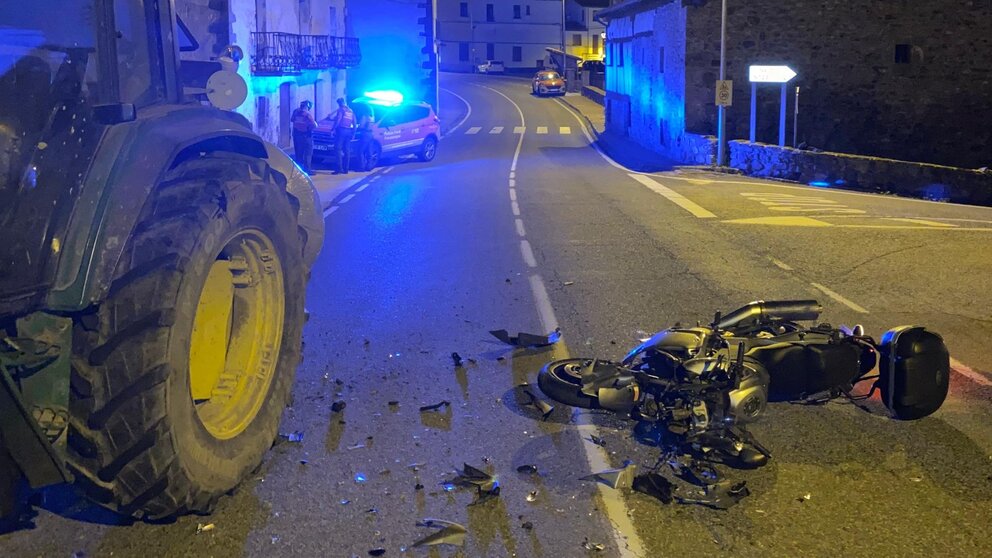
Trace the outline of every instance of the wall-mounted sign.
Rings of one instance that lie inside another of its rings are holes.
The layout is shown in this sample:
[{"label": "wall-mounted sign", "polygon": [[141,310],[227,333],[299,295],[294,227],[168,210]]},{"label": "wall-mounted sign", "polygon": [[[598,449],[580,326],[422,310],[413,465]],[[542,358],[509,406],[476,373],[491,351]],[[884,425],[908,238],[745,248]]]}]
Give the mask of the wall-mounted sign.
[{"label": "wall-mounted sign", "polygon": [[787,66],[765,66],[755,65],[749,67],[749,81],[753,83],[778,83],[783,84],[788,82],[797,76],[797,73]]}]

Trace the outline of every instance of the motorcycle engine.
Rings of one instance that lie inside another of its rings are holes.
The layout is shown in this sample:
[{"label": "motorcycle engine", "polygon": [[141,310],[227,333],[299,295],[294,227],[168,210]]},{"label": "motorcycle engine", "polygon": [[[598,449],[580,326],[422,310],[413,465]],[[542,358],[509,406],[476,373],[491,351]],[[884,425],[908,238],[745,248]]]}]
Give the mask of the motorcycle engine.
[{"label": "motorcycle engine", "polygon": [[745,358],[741,380],[738,387],[728,392],[728,403],[727,410],[728,416],[733,422],[748,423],[755,421],[763,415],[767,406],[769,389],[769,374],[760,363],[754,360]]}]

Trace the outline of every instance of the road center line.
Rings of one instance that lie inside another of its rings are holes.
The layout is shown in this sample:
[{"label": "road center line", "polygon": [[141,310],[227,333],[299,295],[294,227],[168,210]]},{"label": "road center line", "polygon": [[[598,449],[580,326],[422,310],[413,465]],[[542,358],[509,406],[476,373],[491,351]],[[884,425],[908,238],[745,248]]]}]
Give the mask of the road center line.
[{"label": "road center line", "polygon": [[511,204],[511,208],[514,216],[520,216],[520,211],[518,203],[516,201],[512,201]]},{"label": "road center line", "polygon": [[820,284],[811,281],[812,286],[835,301],[844,305],[858,313],[869,314],[869,311],[859,305],[828,288]]},{"label": "road center line", "polygon": [[515,189],[511,187],[509,191],[511,201],[515,201],[517,200],[517,196],[516,191]]},{"label": "road center line", "polygon": [[338,205],[342,205],[348,202],[355,197],[355,194],[349,194],[349,195],[345,197],[340,201],[339,200]]},{"label": "road center line", "polygon": [[698,218],[716,218],[714,214],[678,193],[662,185],[649,176],[630,173],[629,176],[648,188],[653,191],[661,195]]},{"label": "road center line", "polygon": [[371,183],[375,181],[374,179],[362,185],[356,189],[356,192],[359,193],[365,190]]},{"label": "road center line", "polygon": [[337,210],[339,206],[335,205],[333,205],[325,209],[323,214],[325,218]]},{"label": "road center line", "polygon": [[532,249],[531,245],[528,240],[525,239],[520,241],[520,245],[522,256],[525,262],[529,267],[533,268],[537,268],[537,262]]},{"label": "road center line", "polygon": [[467,121],[472,113],[472,108],[469,102],[461,96],[446,88],[441,89],[454,96],[466,105],[467,112],[463,118],[459,122],[446,132],[442,134],[442,138],[452,134]]},{"label": "road center line", "polygon": [[509,182],[509,187],[511,188],[515,188],[516,184],[516,183],[515,179],[511,178],[510,178],[508,182]]},{"label": "road center line", "polygon": [[[520,118],[520,126],[526,127],[526,121],[522,110],[519,105],[503,93],[493,88],[485,86],[481,86],[496,93],[504,98],[514,106],[518,113]],[[514,153],[511,165],[510,171],[515,173],[522,146],[522,145],[525,134],[519,134],[519,137],[516,149]]]},{"label": "road center line", "polygon": [[517,218],[515,221],[515,225],[517,232],[520,237],[526,237],[526,233],[522,219]]}]

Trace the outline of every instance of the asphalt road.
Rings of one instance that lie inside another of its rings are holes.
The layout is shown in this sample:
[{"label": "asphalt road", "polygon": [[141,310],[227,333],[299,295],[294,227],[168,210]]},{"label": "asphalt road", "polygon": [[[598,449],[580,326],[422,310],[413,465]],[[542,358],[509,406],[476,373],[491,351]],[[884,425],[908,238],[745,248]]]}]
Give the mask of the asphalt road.
[{"label": "asphalt road", "polygon": [[[209,517],[183,517],[169,524],[127,523],[92,508],[61,487],[38,495],[35,527],[0,536],[0,556],[266,556],[365,556],[370,549],[385,548],[387,556],[875,556],[992,555],[992,431],[987,424],[992,398],[992,353],[985,344],[992,334],[992,261],[986,251],[992,236],[992,210],[784,184],[695,171],[640,175],[613,164],[592,147],[579,118],[558,100],[533,98],[525,81],[495,77],[445,76],[442,114],[447,132],[434,163],[394,161],[337,195],[327,209],[327,242],[309,285],[305,356],[282,431],[305,433],[302,443],[282,443],[271,452],[260,470]],[[644,467],[655,463],[655,450],[632,439],[629,426],[611,417],[558,407],[546,422],[522,402],[513,386],[533,379],[543,362],[566,355],[620,358],[640,332],[703,319],[757,299],[818,297],[830,323],[861,323],[876,337],[894,325],[919,323],[943,334],[956,361],[950,398],[938,414],[918,422],[895,422],[871,401],[867,411],[842,401],[816,407],[776,404],[753,430],[775,457],[763,470],[727,472],[747,482],[753,494],[729,511],[663,504],[639,494],[625,494],[578,479],[592,470],[629,459]],[[475,505],[472,491],[443,485],[464,462],[498,474],[502,490],[498,498]],[[513,351],[488,335],[490,329],[539,332],[561,326],[565,339],[550,351]],[[431,531],[415,524],[426,516],[458,522],[469,529],[465,547],[405,548]],[[419,406],[450,401],[440,412],[421,413]],[[536,465],[538,476],[516,473],[518,465]],[[601,552],[582,549],[584,539],[605,545]],[[587,441],[590,433],[605,438],[604,448]],[[340,413],[329,408],[338,399],[348,404]],[[455,368],[452,351],[467,361]],[[214,525],[197,535],[197,524]]]}]

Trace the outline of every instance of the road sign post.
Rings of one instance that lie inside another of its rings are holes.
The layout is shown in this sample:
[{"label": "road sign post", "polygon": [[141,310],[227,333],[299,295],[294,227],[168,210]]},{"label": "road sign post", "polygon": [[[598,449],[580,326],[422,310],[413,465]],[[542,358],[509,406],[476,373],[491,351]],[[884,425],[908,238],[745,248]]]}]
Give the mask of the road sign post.
[{"label": "road sign post", "polygon": [[787,106],[787,83],[797,76],[796,72],[787,66],[762,66],[756,65],[749,68],[749,79],[752,84],[751,98],[750,139],[752,143],[756,141],[757,101],[757,84],[762,83],[772,83],[781,85],[779,136],[779,147],[785,147]]}]

